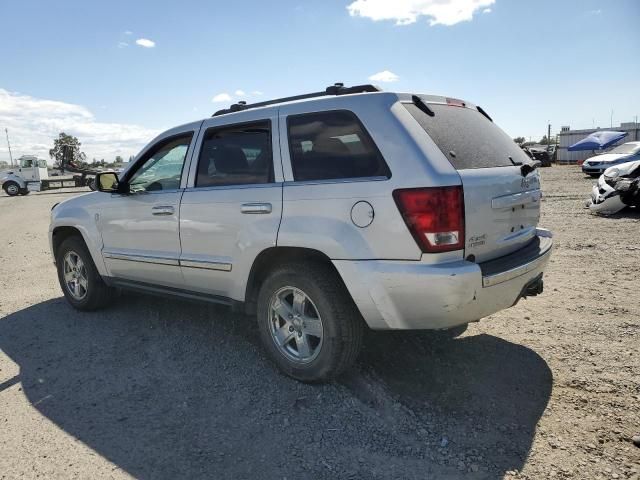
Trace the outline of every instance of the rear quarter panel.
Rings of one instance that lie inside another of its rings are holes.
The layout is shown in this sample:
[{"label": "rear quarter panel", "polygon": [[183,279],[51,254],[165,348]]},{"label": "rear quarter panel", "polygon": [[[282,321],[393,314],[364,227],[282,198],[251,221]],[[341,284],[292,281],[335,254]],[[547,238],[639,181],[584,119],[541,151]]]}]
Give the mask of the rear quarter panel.
[{"label": "rear quarter panel", "polygon": [[[407,228],[392,197],[394,189],[459,184],[461,179],[435,146],[424,145],[417,140],[425,134],[414,127],[415,121],[399,102],[395,94],[375,93],[349,96],[324,98],[320,100],[284,105],[280,109],[280,141],[284,175],[283,202],[283,215],[278,237],[278,246],[302,246],[319,250],[333,259],[359,260],[366,259],[391,259],[418,260],[422,258],[422,253]],[[356,114],[380,151],[391,171],[391,179],[354,179],[298,182],[293,179],[287,131],[287,116],[328,110],[348,110]],[[352,207],[362,200],[373,206],[374,216],[372,223],[363,229],[355,225],[351,216]],[[424,160],[426,152],[436,160],[428,162]]]}]

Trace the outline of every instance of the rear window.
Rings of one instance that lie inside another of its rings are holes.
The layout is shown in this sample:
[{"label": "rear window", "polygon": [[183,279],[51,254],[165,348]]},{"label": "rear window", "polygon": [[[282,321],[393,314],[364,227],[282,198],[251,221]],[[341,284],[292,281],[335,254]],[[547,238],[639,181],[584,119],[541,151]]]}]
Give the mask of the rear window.
[{"label": "rear window", "polygon": [[329,111],[297,115],[288,117],[288,130],[291,161],[294,180],[301,181],[341,179],[372,177],[390,177],[389,170],[380,153],[354,113],[347,111]]},{"label": "rear window", "polygon": [[502,130],[477,110],[469,108],[429,103],[428,106],[435,115],[429,116],[413,103],[404,105],[411,114],[429,135],[456,170],[509,166],[513,165],[509,157],[518,163],[528,163],[529,159],[519,146]]}]

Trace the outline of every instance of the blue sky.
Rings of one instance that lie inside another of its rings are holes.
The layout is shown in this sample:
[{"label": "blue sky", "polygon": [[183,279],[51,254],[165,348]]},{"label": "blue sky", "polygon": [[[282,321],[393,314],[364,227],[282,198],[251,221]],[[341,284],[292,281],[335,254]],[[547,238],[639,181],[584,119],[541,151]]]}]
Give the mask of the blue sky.
[{"label": "blue sky", "polygon": [[[443,94],[466,99],[483,106],[511,136],[539,137],[545,133],[548,120],[556,131],[562,124],[574,127],[609,126],[612,109],[614,126],[640,115],[640,61],[633,57],[640,40],[640,2],[636,0],[558,0],[552,1],[494,0],[353,0],[208,2],[191,0],[176,2],[2,0],[0,8],[0,129],[9,128],[15,154],[36,153],[43,156],[57,130],[64,129],[79,136],[90,159],[135,154],[153,135],[168,127],[207,116],[230,102],[215,103],[211,99],[225,93],[235,100],[240,89],[248,102],[317,90],[340,80],[346,84],[369,83],[372,75],[384,72],[375,83],[390,90]],[[0,143],[0,161],[9,159],[3,137]]]}]

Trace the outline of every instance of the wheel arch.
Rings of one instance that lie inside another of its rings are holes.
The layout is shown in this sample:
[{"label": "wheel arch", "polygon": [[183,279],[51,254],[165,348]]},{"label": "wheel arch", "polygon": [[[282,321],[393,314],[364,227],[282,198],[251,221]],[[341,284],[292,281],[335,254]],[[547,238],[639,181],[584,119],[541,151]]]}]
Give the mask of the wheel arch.
[{"label": "wheel arch", "polygon": [[87,245],[86,241],[80,230],[75,227],[71,226],[59,226],[54,228],[52,232],[52,251],[54,259],[57,258],[57,253],[60,246],[65,240],[73,236],[76,236],[82,239],[86,246]]},{"label": "wheel arch", "polygon": [[89,234],[82,226],[74,225],[57,225],[51,230],[50,239],[51,252],[52,252],[55,261],[57,257],[57,252],[63,241],[72,236],[77,236],[82,239],[90,254],[98,272],[103,277],[107,274],[100,250],[101,246],[98,246],[93,243]]},{"label": "wheel arch", "polygon": [[342,281],[339,273],[328,256],[319,250],[299,247],[276,247],[268,248],[259,253],[255,259],[250,270],[246,286],[244,304],[244,309],[247,314],[255,314],[257,298],[261,285],[275,266],[290,262],[310,262],[323,264],[329,266]]},{"label": "wheel arch", "polygon": [[6,176],[2,181],[2,188],[4,189],[5,184],[10,182],[14,182],[18,184],[19,188],[26,188],[26,181],[21,177],[15,174],[11,173]]}]

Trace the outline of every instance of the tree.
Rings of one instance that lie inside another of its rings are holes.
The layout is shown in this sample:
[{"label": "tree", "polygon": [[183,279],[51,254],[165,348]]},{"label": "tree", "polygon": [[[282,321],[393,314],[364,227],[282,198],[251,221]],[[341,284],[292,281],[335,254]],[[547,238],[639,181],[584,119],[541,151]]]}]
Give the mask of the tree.
[{"label": "tree", "polygon": [[0,169],[4,169],[9,167],[9,166],[8,162],[4,161],[0,161]]},{"label": "tree", "polygon": [[526,141],[524,137],[520,136],[513,139],[515,143],[519,144],[523,144]]},{"label": "tree", "polygon": [[76,166],[80,166],[85,163],[86,158],[86,154],[80,151],[81,144],[77,137],[61,132],[58,138],[54,139],[54,144],[53,148],[49,150],[49,155],[54,161],[55,166],[63,168],[65,151],[64,147],[66,146],[71,150],[68,150],[66,161],[73,162]]},{"label": "tree", "polygon": [[116,156],[115,158],[115,162],[116,164],[120,163],[120,164],[124,162],[123,158],[120,156]]},{"label": "tree", "polygon": [[556,140],[556,139],[553,135],[549,140],[545,134],[539,142],[542,145],[552,145],[557,143]]}]

